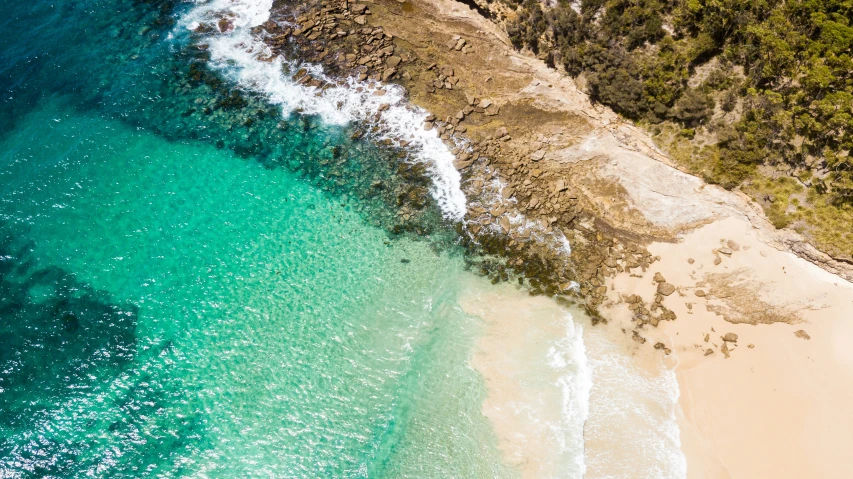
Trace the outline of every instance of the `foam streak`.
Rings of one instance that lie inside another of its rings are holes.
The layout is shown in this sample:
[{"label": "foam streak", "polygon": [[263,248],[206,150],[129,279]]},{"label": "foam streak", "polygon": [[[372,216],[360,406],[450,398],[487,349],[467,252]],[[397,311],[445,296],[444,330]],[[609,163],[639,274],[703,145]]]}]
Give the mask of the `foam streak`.
[{"label": "foam streak", "polygon": [[[295,61],[273,56],[267,45],[252,35],[249,29],[268,21],[272,0],[215,0],[209,3],[201,4],[186,15],[180,23],[180,27],[192,29],[202,22],[215,23],[221,18],[228,18],[235,28],[231,32],[213,34],[209,39],[211,65],[243,88],[266,95],[272,103],[281,106],[283,115],[287,116],[296,111],[311,115],[318,115],[328,124],[368,123],[381,126],[374,140],[406,140],[415,161],[425,164],[433,183],[431,193],[447,219],[458,221],[463,218],[467,209],[466,198],[461,189],[461,177],[453,164],[454,156],[438,136],[437,132],[424,130],[423,125],[427,112],[406,102],[403,88],[395,85],[361,82],[351,77],[338,84],[324,75],[322,69],[316,65],[307,67],[313,77],[325,80],[334,86],[323,89],[299,84],[285,72],[296,70]],[[381,105],[388,105],[386,110],[379,112]],[[378,95],[380,89],[385,93]]]}]

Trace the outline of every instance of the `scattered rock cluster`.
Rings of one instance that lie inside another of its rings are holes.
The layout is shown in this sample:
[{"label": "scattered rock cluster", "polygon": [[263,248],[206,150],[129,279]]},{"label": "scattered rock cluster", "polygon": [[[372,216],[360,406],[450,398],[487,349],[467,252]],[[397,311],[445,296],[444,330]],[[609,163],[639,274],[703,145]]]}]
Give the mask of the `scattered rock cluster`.
[{"label": "scattered rock cluster", "polygon": [[[675,313],[663,304],[664,297],[668,296],[676,291],[676,287],[667,282],[660,272],[654,274],[654,280],[657,285],[656,293],[653,299],[650,303],[646,303],[641,296],[636,294],[626,295],[622,295],[621,299],[627,304],[629,309],[632,313],[632,321],[636,323],[636,329],[633,330],[633,339],[641,344],[646,342],[645,338],[640,335],[640,331],[647,325],[657,327],[661,321],[672,321],[678,318]],[[664,347],[663,343],[659,343],[655,345],[655,349],[663,349],[666,354],[670,354],[671,350]],[[646,266],[641,266],[645,270]]]},{"label": "scattered rock cluster", "polygon": [[472,47],[465,39],[458,35],[455,35],[449,40],[444,44],[448,49],[466,54],[472,52]]},{"label": "scattered rock cluster", "polygon": [[412,61],[412,57],[395,46],[392,36],[379,27],[370,27],[367,22],[371,12],[368,5],[343,1],[306,3],[297,8],[304,8],[295,19],[296,28],[281,27],[291,20],[288,16],[294,12],[274,8],[275,17],[262,25],[256,33],[265,32],[265,40],[277,55],[286,49],[308,61],[322,63],[332,73],[343,73],[354,75],[361,81],[370,80],[387,82],[399,76],[406,79],[410,78],[408,73],[401,71],[402,66]]}]

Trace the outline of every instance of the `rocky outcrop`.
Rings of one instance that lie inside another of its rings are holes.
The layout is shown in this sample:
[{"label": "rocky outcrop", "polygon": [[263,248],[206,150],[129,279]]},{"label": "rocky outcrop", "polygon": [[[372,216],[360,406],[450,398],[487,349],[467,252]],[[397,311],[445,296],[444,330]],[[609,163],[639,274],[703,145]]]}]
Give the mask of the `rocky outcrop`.
[{"label": "rocky outcrop", "polygon": [[[549,167],[546,160],[555,150],[547,137],[533,140],[507,126],[512,115],[496,99],[478,96],[470,75],[460,74],[460,66],[443,64],[420,57],[411,45],[389,34],[383,27],[374,24],[372,9],[381,6],[337,1],[289,5],[277,1],[271,20],[256,30],[274,52],[322,64],[329,77],[355,77],[361,81],[394,82],[426,96],[426,103],[440,105],[441,116],[429,115],[424,120],[423,129],[436,132],[456,156],[455,166],[462,173],[470,207],[463,224],[457,225],[463,243],[472,254],[472,267],[496,281],[518,280],[526,282],[531,292],[581,301],[595,322],[602,321],[596,310],[606,297],[606,279],[622,272],[645,271],[657,260],[645,249],[642,239],[609,226],[608,219],[568,177]],[[662,302],[677,289],[661,277],[656,296],[647,302],[638,297],[627,298],[636,326],[634,339],[645,342],[638,330],[677,318]],[[462,37],[449,38],[444,46],[452,55],[476,54],[476,46]],[[321,89],[326,87],[321,79],[314,78],[306,71],[293,75],[298,82]],[[571,245],[571,255],[559,245],[562,240]],[[479,80],[488,83],[489,76]]]}]

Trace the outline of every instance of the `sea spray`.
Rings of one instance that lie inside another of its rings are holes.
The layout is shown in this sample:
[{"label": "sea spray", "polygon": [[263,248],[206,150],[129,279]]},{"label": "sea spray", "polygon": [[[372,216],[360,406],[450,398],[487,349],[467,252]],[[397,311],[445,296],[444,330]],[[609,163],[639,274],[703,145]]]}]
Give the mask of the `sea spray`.
[{"label": "sea spray", "polygon": [[[477,215],[472,207],[472,213],[466,221],[470,224],[485,224],[485,229],[495,235],[507,235],[506,226],[510,229],[512,238],[517,239],[524,237],[526,241],[535,242],[556,253],[554,266],[560,268],[572,268],[571,259],[572,250],[571,243],[560,228],[551,226],[550,230],[539,222],[531,219],[521,212],[518,201],[514,196],[505,195],[505,190],[510,187],[502,180],[497,171],[486,165],[476,165],[472,177],[479,179],[484,182],[470,200],[472,206],[484,209],[483,214]],[[505,209],[503,215],[495,221],[491,221],[490,213],[499,208]],[[575,292],[575,288],[570,288],[565,292]],[[571,280],[569,285],[578,285],[575,281]]]},{"label": "sea spray", "polygon": [[[326,123],[339,125],[359,123],[380,127],[372,135],[373,140],[405,141],[414,161],[425,164],[432,183],[431,193],[447,219],[458,221],[463,218],[467,209],[465,196],[460,187],[462,177],[453,165],[454,157],[435,130],[427,131],[422,126],[428,113],[406,102],[404,89],[396,85],[384,85],[374,82],[362,82],[352,77],[337,81],[326,77],[320,66],[299,64],[296,59],[273,57],[267,45],[253,35],[250,30],[268,20],[272,4],[272,0],[216,0],[196,7],[181,19],[179,28],[192,29],[205,22],[216,24],[219,19],[226,17],[230,25],[227,32],[210,34],[206,39],[211,55],[210,65],[244,89],[264,94],[272,103],[280,106],[285,117],[296,111],[308,115],[318,115]],[[306,68],[313,77],[325,80],[330,86],[323,89],[297,83],[288,72],[294,72],[299,68]]]}]

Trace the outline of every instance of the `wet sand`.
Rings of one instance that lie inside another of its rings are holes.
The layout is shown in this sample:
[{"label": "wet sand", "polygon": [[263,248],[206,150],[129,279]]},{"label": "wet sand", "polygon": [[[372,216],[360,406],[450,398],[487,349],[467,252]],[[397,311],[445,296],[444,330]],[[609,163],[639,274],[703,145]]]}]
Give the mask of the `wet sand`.
[{"label": "wet sand", "polygon": [[488,394],[483,406],[483,413],[491,422],[499,439],[499,445],[507,463],[519,470],[524,478],[568,477],[567,473],[581,474],[583,467],[583,426],[587,413],[589,373],[585,361],[580,326],[575,325],[572,313],[547,298],[531,296],[508,285],[496,292],[495,288],[474,290],[460,301],[464,311],[484,319],[484,332],[471,359],[471,365],[483,375]]},{"label": "wet sand", "polygon": [[543,296],[531,297],[525,291],[506,285],[499,288],[472,288],[460,303],[465,311],[482,319],[484,328],[471,359],[471,365],[482,374],[487,390],[482,412],[492,423],[506,462],[517,468],[523,478],[599,478],[630,477],[662,479],[683,477],[685,465],[680,446],[676,412],[678,392],[674,374],[649,348],[638,348],[622,333],[606,327],[593,327],[583,313],[572,307],[564,307]]}]

